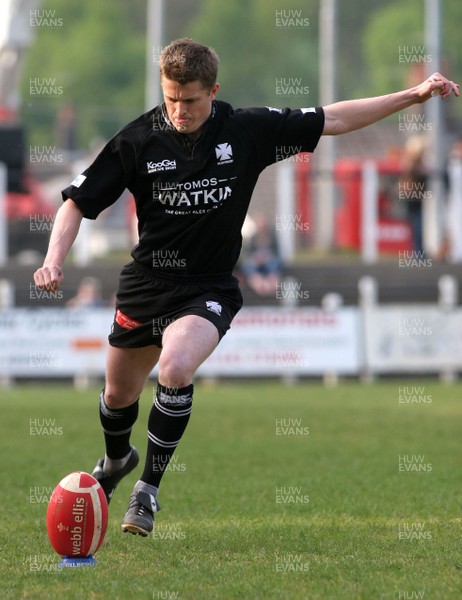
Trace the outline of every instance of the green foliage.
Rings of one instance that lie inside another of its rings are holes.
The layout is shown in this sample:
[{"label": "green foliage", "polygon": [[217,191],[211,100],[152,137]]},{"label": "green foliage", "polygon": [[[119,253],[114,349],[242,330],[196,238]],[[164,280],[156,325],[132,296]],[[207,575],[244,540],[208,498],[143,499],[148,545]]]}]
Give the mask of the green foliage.
[{"label": "green foliage", "polygon": [[[78,147],[86,147],[94,137],[108,138],[120,127],[144,111],[146,47],[146,0],[44,0],[42,10],[53,10],[64,23],[59,28],[37,27],[37,39],[27,55],[22,81],[23,115],[31,144],[56,144],[55,125],[58,112],[63,105],[73,105],[77,115]],[[165,12],[164,44],[178,37],[189,36],[215,47],[221,59],[219,78],[222,85],[219,96],[237,106],[262,105],[287,106],[318,105],[319,51],[319,0],[235,0],[228,2],[213,0],[164,0]],[[338,99],[382,94],[409,84],[410,65],[399,61],[399,46],[424,45],[424,0],[357,0],[350,2],[338,1]],[[444,57],[442,69],[457,81],[462,70],[462,38],[460,34],[462,7],[460,0],[442,0]],[[32,96],[28,88],[31,78],[53,78],[64,91],[58,97]],[[310,23],[306,26],[276,27],[276,12],[301,16]],[[283,78],[300,90],[281,90],[276,84]],[[462,101],[450,103],[457,115],[462,115]]]},{"label": "green foliage", "polygon": [[[91,139],[97,136],[109,137],[124,123],[142,112],[144,103],[145,51],[145,26],[139,17],[139,8],[145,9],[145,2],[141,0],[97,0],[80,0],[77,4],[64,0],[47,0],[43,5],[43,10],[54,11],[55,17],[62,19],[62,25],[54,28],[46,26],[38,27],[36,40],[27,56],[22,85],[23,115],[33,144],[53,144],[53,128],[59,108],[64,105],[72,105],[76,110],[78,129],[78,141],[80,145],[87,145]],[[63,91],[53,98],[46,94],[31,96],[29,88],[30,79],[51,78]]]},{"label": "green foliage", "polygon": [[[409,2],[389,5],[377,11],[372,17],[364,33],[363,47],[371,85],[374,94],[382,94],[399,89],[408,84],[407,78],[414,63],[400,62],[400,47],[424,46],[424,15],[422,9],[422,3],[418,0],[410,0]],[[401,53],[402,59],[413,59],[407,54]]]},{"label": "green foliage", "polygon": [[[203,0],[200,13],[192,23],[189,29],[191,36],[215,48],[221,59],[219,78],[222,86],[219,96],[237,106],[272,104],[276,106],[303,106],[315,104],[318,95],[317,0],[252,0],[236,0],[224,3],[213,0]],[[301,87],[309,87],[309,93],[278,94],[276,80],[283,78],[301,80]],[[277,11],[286,11],[287,21],[277,24],[276,19]],[[290,19],[291,14],[294,18],[305,19],[304,26],[298,27]]]},{"label": "green foliage", "polygon": [[383,8],[384,0],[356,0],[352,2],[345,2],[341,0],[337,0],[337,54],[338,60],[337,77],[338,99],[340,100],[367,95],[371,95],[371,81],[369,76],[370,72],[368,66],[367,57],[360,42],[362,34],[367,29],[369,21],[378,9]]},{"label": "green foliage", "polygon": [[[422,76],[425,77],[425,62],[424,57],[428,55],[428,63],[431,69],[432,58],[426,45],[425,32],[425,2],[421,0],[408,0],[407,2],[395,1],[375,11],[370,18],[362,36],[362,47],[369,84],[367,93],[363,87],[360,92],[372,95],[382,94],[411,85]],[[442,31],[442,46],[441,71],[455,81],[459,81],[462,70],[462,39],[459,26],[462,19],[462,5],[459,0],[441,0]],[[423,51],[415,53],[415,57],[399,48],[412,48],[412,46],[419,47]],[[462,116],[462,106],[460,102],[454,102],[454,107],[458,114]]]}]

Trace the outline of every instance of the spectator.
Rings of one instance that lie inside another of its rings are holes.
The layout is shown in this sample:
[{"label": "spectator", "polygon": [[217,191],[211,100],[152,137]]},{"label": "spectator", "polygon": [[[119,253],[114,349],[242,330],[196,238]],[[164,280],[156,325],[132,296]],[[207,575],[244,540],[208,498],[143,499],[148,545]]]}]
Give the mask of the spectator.
[{"label": "spectator", "polygon": [[97,307],[104,306],[105,304],[102,297],[101,285],[100,281],[93,277],[84,277],[79,285],[76,295],[67,302],[66,306],[71,308],[92,307]]},{"label": "spectator", "polygon": [[401,189],[405,192],[407,214],[412,231],[413,245],[413,250],[419,253],[420,257],[424,255],[423,236],[423,203],[426,194],[428,175],[428,170],[425,160],[426,145],[425,138],[421,136],[413,136],[407,140],[405,145],[402,165],[403,169]]},{"label": "spectator", "polygon": [[[460,205],[459,194],[462,192],[459,187],[454,187],[454,181],[451,181],[449,170],[448,172],[447,182],[448,190],[448,202],[447,206],[446,229],[442,247],[440,253],[440,258],[444,258],[454,262],[462,262],[462,237],[460,232],[462,231],[462,209]],[[458,138],[454,142],[449,153],[448,167],[450,171],[457,164],[462,164],[462,138]]]},{"label": "spectator", "polygon": [[266,217],[262,214],[259,214],[254,217],[254,231],[249,239],[242,264],[242,271],[250,288],[259,295],[264,296],[269,296],[275,293],[280,280],[282,265],[274,229],[271,228]]}]

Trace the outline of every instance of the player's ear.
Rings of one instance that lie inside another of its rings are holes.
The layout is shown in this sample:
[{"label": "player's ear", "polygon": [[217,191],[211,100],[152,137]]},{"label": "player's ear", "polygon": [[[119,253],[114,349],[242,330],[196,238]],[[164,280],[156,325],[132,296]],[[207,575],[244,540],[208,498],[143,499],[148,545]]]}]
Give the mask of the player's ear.
[{"label": "player's ear", "polygon": [[217,81],[213,87],[210,92],[211,101],[212,100],[214,100],[217,94],[220,87],[220,85]]}]

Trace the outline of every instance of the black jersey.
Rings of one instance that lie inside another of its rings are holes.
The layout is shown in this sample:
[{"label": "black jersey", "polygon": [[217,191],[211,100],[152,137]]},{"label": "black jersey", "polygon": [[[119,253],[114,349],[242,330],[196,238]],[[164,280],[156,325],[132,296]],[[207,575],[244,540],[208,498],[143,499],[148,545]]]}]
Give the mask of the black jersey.
[{"label": "black jersey", "polygon": [[160,105],[127,125],[110,140],[89,168],[76,178],[62,193],[63,199],[72,198],[87,218],[95,219],[102,210],[114,203],[126,188],[134,195],[138,220],[139,242],[132,250],[133,258],[145,266],[158,271],[182,275],[230,273],[238,259],[242,244],[241,230],[252,194],[260,173],[269,165],[300,152],[313,152],[325,126],[323,108],[291,109],[261,108],[235,109],[223,101],[213,101],[210,117],[203,126],[200,138],[196,141],[186,134],[178,133],[169,121],[164,105]]}]

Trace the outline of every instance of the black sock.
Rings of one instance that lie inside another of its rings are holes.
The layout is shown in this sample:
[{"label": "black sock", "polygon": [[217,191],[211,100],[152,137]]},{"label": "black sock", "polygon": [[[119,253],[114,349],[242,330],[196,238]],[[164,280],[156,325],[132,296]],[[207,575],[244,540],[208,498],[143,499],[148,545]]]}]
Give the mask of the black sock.
[{"label": "black sock", "polygon": [[112,409],[107,407],[104,398],[104,388],[100,396],[100,403],[99,407],[100,419],[103,429],[106,447],[106,455],[112,459],[120,459],[125,457],[130,452],[131,447],[129,443],[132,427],[138,417],[139,399],[134,403],[127,407],[119,409]]},{"label": "black sock", "polygon": [[144,471],[140,479],[147,484],[158,487],[167,466],[187,426],[192,408],[193,383],[183,388],[168,388],[158,383],[156,397],[149,416],[148,425],[148,445]]}]

